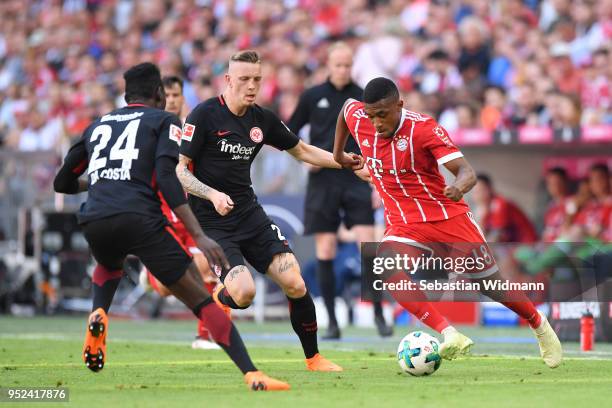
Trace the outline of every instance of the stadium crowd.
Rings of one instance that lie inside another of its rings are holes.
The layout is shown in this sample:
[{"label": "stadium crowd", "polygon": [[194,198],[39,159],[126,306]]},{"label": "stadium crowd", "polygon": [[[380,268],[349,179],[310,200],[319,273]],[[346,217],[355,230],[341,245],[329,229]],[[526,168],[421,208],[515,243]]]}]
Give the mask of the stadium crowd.
[{"label": "stadium crowd", "polygon": [[372,77],[383,75],[394,78],[400,85],[409,109],[434,115],[447,129],[482,127],[486,129],[510,128],[525,124],[575,127],[584,124],[612,123],[610,96],[612,17],[612,0],[497,0],[390,0],[386,1],[350,0],[339,2],[327,0],[248,0],[226,1],[204,0],[8,0],[0,2],[0,142],[4,147],[26,151],[56,149],[78,136],[91,119],[124,103],[121,74],[129,65],[148,60],[159,64],[163,73],[184,77],[187,109],[222,90],[224,69],[230,54],[238,49],[257,48],[263,56],[265,76],[259,103],[277,111],[286,120],[292,112],[302,89],[325,80],[325,49],[332,40],[344,39],[355,48],[354,80],[361,86]]},{"label": "stadium crowd", "polygon": [[[0,2],[0,150],[9,151],[65,150],[94,118],[124,104],[122,72],[130,66],[143,61],[157,62],[164,75],[177,75],[185,79],[185,114],[200,101],[219,93],[223,87],[223,75],[229,56],[238,49],[256,48],[262,54],[264,78],[259,103],[278,112],[282,119],[288,120],[303,89],[326,80],[326,46],[341,38],[355,48],[353,78],[361,87],[374,76],[392,77],[400,86],[407,108],[435,116],[451,133],[458,128],[512,129],[525,124],[574,128],[581,125],[612,124],[611,88],[612,72],[612,0],[413,0],[347,0],[341,3],[328,0],[246,0],[226,1],[204,0],[7,0]],[[291,166],[285,155],[265,155],[257,165],[262,173],[277,177]],[[261,185],[264,190],[271,185],[283,188],[282,182]]]}]

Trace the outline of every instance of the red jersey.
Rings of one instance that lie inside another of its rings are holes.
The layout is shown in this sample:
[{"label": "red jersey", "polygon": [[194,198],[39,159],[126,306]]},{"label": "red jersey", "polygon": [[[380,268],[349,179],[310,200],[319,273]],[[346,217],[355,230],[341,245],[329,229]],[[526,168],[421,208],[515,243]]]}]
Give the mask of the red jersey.
[{"label": "red jersey", "polygon": [[362,102],[349,99],[344,112],[345,121],[352,135],[359,145],[373,182],[383,202],[387,226],[446,220],[469,211],[467,204],[462,200],[455,202],[443,195],[446,183],[437,166],[463,156],[459,150],[452,142],[447,132],[430,117],[403,109],[399,126],[393,137],[389,138],[380,137],[365,113]]},{"label": "red jersey", "polygon": [[600,238],[609,241],[609,237],[610,233],[609,229],[610,221],[610,217],[612,210],[612,197],[607,198],[603,200],[590,199],[579,211],[574,220],[574,223],[583,227],[587,233],[595,238]]},{"label": "red jersey", "polygon": [[561,234],[567,214],[568,198],[562,198],[564,199],[557,200],[550,203],[544,215],[544,229],[542,233],[542,242],[554,242]]},{"label": "red jersey", "polygon": [[537,241],[537,233],[532,223],[519,207],[510,201],[500,196],[494,196],[485,220],[483,222],[486,235],[492,230],[499,230],[498,242],[520,242],[527,243]]}]

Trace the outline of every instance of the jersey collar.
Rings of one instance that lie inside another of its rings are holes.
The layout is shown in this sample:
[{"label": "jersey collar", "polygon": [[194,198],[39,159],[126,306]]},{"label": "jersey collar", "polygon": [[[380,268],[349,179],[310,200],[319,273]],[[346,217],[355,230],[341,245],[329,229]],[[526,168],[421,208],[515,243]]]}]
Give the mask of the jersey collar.
[{"label": "jersey collar", "polygon": [[400,121],[398,126],[393,135],[394,138],[403,126],[404,122],[406,118],[406,110],[402,108],[402,111]]}]

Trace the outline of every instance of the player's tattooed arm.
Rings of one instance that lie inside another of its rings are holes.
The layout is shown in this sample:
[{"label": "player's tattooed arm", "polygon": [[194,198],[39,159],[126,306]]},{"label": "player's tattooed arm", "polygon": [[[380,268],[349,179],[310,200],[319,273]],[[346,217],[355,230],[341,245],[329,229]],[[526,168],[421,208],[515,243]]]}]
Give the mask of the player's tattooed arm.
[{"label": "player's tattooed arm", "polygon": [[456,177],[453,183],[444,189],[444,195],[454,201],[458,201],[462,198],[464,194],[470,191],[476,183],[476,175],[474,170],[467,160],[463,156],[443,164]]},{"label": "player's tattooed arm", "polygon": [[210,194],[213,189],[207,185],[198,180],[189,169],[189,163],[191,163],[191,159],[183,155],[179,155],[179,161],[176,170],[177,176],[183,187],[189,194],[205,199],[210,200]]},{"label": "player's tattooed arm", "polygon": [[190,158],[183,155],[179,155],[179,161],[176,170],[177,176],[182,186],[189,194],[211,201],[215,207],[216,211],[223,216],[228,214],[234,208],[234,203],[228,195],[222,192],[220,192],[198,180],[189,169]]}]

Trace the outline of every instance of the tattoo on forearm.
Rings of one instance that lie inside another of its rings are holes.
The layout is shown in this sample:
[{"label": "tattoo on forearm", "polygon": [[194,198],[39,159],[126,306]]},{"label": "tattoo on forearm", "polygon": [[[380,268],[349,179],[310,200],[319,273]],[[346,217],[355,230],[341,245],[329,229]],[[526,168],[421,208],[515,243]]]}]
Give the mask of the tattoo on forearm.
[{"label": "tattoo on forearm", "polygon": [[200,181],[191,173],[186,165],[184,165],[178,175],[181,183],[183,187],[187,192],[200,198],[209,199],[209,195],[211,191],[211,187],[208,186]]}]

